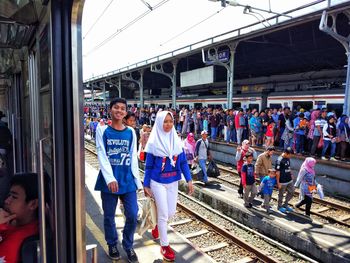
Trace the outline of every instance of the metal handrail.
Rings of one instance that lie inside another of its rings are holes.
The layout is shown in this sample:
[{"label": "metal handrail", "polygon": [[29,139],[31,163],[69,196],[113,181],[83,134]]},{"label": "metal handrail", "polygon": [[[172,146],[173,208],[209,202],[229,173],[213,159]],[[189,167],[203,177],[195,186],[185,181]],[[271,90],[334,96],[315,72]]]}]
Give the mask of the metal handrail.
[{"label": "metal handrail", "polygon": [[91,258],[91,263],[97,263],[97,256],[98,258],[97,249],[97,245],[95,244],[89,244],[91,245],[86,245],[86,252],[90,250],[92,251]]},{"label": "metal handrail", "polygon": [[40,165],[39,190],[40,193],[39,198],[39,207],[40,229],[40,246],[41,250],[40,257],[41,261],[39,262],[45,263],[47,262],[46,255],[47,248],[46,239],[46,226],[45,207],[46,209],[45,202],[45,197],[44,176],[44,170],[43,149],[43,142],[51,137],[45,137],[39,141],[39,161]]}]

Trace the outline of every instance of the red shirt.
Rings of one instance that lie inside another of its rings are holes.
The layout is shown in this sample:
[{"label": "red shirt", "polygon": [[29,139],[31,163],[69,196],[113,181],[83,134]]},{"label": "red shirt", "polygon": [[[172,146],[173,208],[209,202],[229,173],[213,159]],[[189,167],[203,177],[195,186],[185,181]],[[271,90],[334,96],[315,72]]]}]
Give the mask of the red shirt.
[{"label": "red shirt", "polygon": [[267,126],[267,130],[265,135],[269,137],[273,137],[273,126],[274,125],[270,124]]},{"label": "red shirt", "polygon": [[241,172],[242,167],[244,163],[244,160],[243,160],[247,151],[249,150],[249,148],[246,150],[245,151],[242,147],[241,152],[241,156],[240,160],[238,160],[236,165],[237,167],[237,171],[240,172]]},{"label": "red shirt", "polygon": [[31,223],[21,226],[12,226],[8,224],[0,224],[0,259],[3,259],[7,263],[14,263],[19,262],[20,258],[20,250],[22,243],[27,237],[38,234],[38,221],[36,220]]}]

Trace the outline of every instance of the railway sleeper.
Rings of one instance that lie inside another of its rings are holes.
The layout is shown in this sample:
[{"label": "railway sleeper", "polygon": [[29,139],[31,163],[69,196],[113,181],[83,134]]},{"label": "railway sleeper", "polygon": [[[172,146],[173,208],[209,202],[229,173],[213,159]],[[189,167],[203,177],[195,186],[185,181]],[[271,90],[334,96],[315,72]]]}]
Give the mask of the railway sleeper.
[{"label": "railway sleeper", "polygon": [[225,247],[229,246],[229,244],[225,242],[223,242],[210,246],[202,248],[200,249],[205,253],[206,253],[221,249]]}]

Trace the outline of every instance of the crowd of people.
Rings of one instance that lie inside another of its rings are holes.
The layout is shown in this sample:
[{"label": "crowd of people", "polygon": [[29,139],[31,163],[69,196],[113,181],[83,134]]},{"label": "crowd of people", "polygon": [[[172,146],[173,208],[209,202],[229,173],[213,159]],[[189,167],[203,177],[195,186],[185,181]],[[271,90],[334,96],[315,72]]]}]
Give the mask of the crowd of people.
[{"label": "crowd of people", "polygon": [[[267,108],[259,112],[255,109],[214,109],[210,108],[192,109],[183,108],[175,110],[171,109],[165,109],[173,113],[174,119],[174,123],[176,131],[184,136],[184,137],[191,133],[196,137],[200,135],[203,130],[208,132],[209,140],[220,140],[241,145],[242,141],[246,139],[249,140],[252,146],[260,146],[267,147],[272,145],[281,150],[291,147],[297,155],[311,156],[315,158],[329,159],[333,161],[345,161],[349,154],[350,129],[348,116],[344,115],[337,116],[336,111],[329,111],[325,108],[319,108],[307,111],[299,106],[293,111],[288,107],[273,109]],[[130,107],[127,109],[135,115],[136,127],[141,127],[145,124],[152,127],[154,123],[156,114],[161,108],[140,109],[135,107]],[[97,125],[102,119],[105,123],[110,122],[106,114],[99,118],[85,113],[84,123],[87,133],[94,138]]]}]

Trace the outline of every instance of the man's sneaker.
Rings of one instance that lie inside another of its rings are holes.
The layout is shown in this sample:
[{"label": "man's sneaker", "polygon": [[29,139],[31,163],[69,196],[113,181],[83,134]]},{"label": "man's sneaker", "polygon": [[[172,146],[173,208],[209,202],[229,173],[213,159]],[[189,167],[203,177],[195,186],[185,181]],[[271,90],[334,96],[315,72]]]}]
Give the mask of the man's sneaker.
[{"label": "man's sneaker", "polygon": [[159,237],[159,235],[158,226],[156,225],[154,229],[152,229],[151,233],[153,238],[156,239],[160,238]]},{"label": "man's sneaker", "polygon": [[336,158],[332,157],[331,156],[330,161],[338,161]]},{"label": "man's sneaker", "polygon": [[117,244],[113,245],[109,245],[108,248],[109,246],[109,250],[108,254],[109,258],[116,260],[120,259],[121,258],[120,255],[119,250],[118,252]]},{"label": "man's sneaker", "polygon": [[132,248],[128,250],[125,250],[126,254],[127,254],[128,262],[133,263],[137,263],[138,261],[139,263],[138,258],[133,248]]},{"label": "man's sneaker", "polygon": [[292,208],[288,206],[285,208],[287,212],[293,212],[293,208]]},{"label": "man's sneaker", "polygon": [[162,255],[164,260],[169,261],[174,261],[175,259],[175,254],[173,250],[171,249],[169,245],[167,246],[161,246],[161,253]]},{"label": "man's sneaker", "polygon": [[327,160],[327,158],[323,156],[320,158],[323,160]]},{"label": "man's sneaker", "polygon": [[286,208],[282,207],[281,206],[278,210],[283,213],[286,213]]}]

